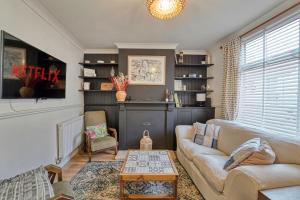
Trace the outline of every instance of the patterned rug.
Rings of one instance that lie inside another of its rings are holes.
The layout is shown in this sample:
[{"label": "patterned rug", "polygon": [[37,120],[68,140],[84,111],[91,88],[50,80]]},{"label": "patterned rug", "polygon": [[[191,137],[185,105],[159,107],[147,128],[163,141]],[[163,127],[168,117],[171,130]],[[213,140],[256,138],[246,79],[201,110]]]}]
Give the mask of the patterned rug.
[{"label": "patterned rug", "polygon": [[[119,199],[119,171],[122,165],[123,161],[98,161],[96,162],[91,162],[87,164],[72,178],[71,183],[73,188],[74,194],[76,200],[115,200]],[[179,174],[178,189],[178,199],[183,200],[205,200],[201,195],[185,170],[180,164],[179,162],[175,162]],[[172,193],[172,186],[170,183],[158,182],[142,182],[140,183],[131,183],[125,185],[125,191],[135,194],[138,193],[146,194],[153,193]]]}]

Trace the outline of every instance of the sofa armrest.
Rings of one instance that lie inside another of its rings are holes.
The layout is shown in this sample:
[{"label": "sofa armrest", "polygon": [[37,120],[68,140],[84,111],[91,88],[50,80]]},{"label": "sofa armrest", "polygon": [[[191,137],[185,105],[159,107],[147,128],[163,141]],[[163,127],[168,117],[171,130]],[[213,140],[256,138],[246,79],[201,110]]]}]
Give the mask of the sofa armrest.
[{"label": "sofa armrest", "polygon": [[175,130],[177,141],[179,141],[181,139],[192,139],[193,135],[193,126],[189,125],[180,125],[176,126]]},{"label": "sofa armrest", "polygon": [[48,171],[49,178],[52,185],[53,184],[55,179],[56,175],[58,176],[58,181],[62,181],[62,169],[60,167],[53,165],[48,165],[44,168]]},{"label": "sofa armrest", "polygon": [[242,199],[245,200],[257,200],[258,195],[258,191],[267,189],[283,187],[291,186],[300,185],[300,165],[288,164],[274,164],[272,165],[262,165],[244,166],[238,167],[230,171],[226,179],[224,186],[224,193],[227,198],[234,200]]}]

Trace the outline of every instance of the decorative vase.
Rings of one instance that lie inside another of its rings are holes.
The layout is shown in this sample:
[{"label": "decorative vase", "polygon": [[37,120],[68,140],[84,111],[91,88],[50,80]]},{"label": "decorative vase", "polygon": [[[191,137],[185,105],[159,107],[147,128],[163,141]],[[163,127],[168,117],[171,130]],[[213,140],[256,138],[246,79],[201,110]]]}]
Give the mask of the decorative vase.
[{"label": "decorative vase", "polygon": [[116,93],[116,97],[117,101],[118,101],[122,102],[125,101],[127,95],[126,91],[117,91]]},{"label": "decorative vase", "polygon": [[34,91],[33,88],[24,86],[20,88],[19,92],[21,97],[26,98],[32,97],[34,95]]}]

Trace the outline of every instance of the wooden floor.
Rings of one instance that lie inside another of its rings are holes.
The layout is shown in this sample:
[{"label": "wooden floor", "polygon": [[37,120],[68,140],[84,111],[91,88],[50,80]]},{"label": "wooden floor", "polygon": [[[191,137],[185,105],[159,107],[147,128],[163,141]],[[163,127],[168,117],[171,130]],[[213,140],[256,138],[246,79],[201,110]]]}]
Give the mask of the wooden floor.
[{"label": "wooden floor", "polygon": [[[74,156],[63,168],[63,180],[69,181],[73,176],[77,174],[80,169],[86,164],[88,163],[88,155],[83,152],[80,152]],[[100,161],[115,160],[115,155],[113,155],[113,151],[109,151],[102,153],[98,153],[92,156],[92,161]],[[172,150],[171,154],[174,160],[176,159],[175,151],[174,153]]]},{"label": "wooden floor", "polygon": [[[63,168],[63,180],[69,181],[87,162],[88,164],[88,155],[82,152],[80,152],[74,156]],[[98,153],[92,156],[92,161],[114,160],[115,156],[114,154],[113,156],[113,151],[108,151],[104,153]]]}]

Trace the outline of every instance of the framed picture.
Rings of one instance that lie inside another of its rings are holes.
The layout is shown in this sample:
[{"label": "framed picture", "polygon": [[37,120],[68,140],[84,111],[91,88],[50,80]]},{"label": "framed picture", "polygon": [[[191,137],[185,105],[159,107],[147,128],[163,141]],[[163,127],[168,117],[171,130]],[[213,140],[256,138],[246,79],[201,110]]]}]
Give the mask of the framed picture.
[{"label": "framed picture", "polygon": [[4,54],[3,73],[3,77],[6,79],[18,79],[17,77],[13,75],[11,71],[14,64],[17,65],[26,65],[26,49],[22,48],[12,47],[5,47],[4,50]]},{"label": "framed picture", "polygon": [[128,56],[128,76],[129,84],[134,85],[165,85],[166,60],[166,56]]}]

